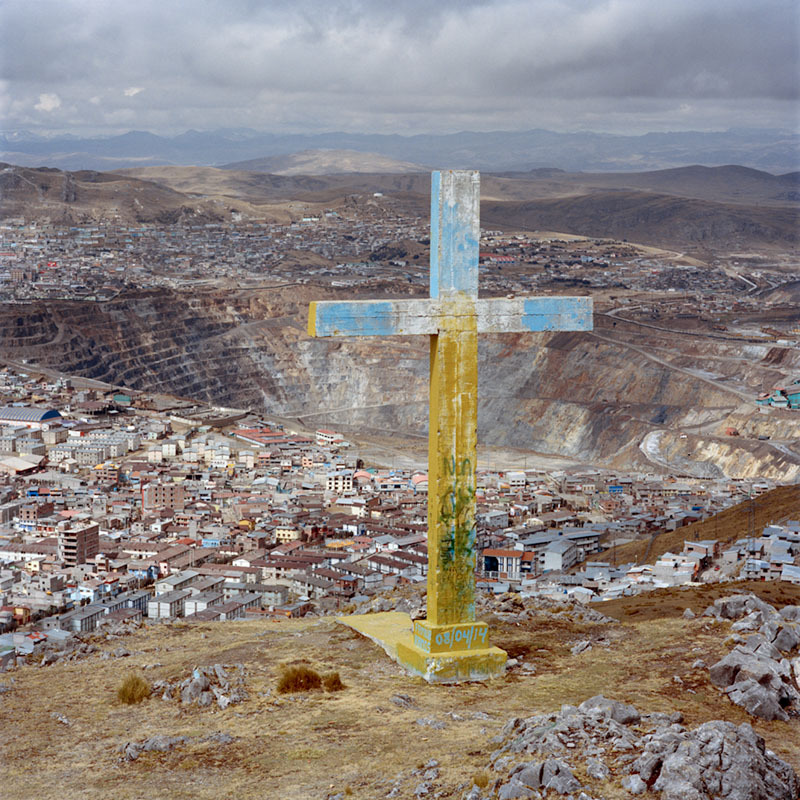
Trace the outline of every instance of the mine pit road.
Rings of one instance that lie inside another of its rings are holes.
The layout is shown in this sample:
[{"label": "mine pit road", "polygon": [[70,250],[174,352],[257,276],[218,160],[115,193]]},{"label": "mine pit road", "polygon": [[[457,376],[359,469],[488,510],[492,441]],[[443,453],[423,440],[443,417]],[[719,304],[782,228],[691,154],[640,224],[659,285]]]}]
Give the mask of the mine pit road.
[{"label": "mine pit road", "polygon": [[[614,337],[601,334],[591,330],[588,335],[613,344],[630,349],[668,369],[682,373],[689,377],[703,382],[722,392],[735,395],[739,398],[749,402],[753,400],[752,394],[735,388],[718,381],[697,374],[689,369],[677,366],[645,349],[628,343]],[[677,333],[665,328],[655,328],[672,333]],[[656,326],[645,325],[654,329]]]},{"label": "mine pit road", "polygon": [[697,338],[722,340],[727,342],[742,343],[749,343],[781,347],[770,340],[759,338],[732,336],[726,336],[719,333],[689,331],[669,328],[639,321],[621,315],[621,311],[629,311],[636,307],[616,308],[606,312],[596,312],[598,316],[605,316],[615,321],[619,321],[634,325],[675,335],[689,336]]}]

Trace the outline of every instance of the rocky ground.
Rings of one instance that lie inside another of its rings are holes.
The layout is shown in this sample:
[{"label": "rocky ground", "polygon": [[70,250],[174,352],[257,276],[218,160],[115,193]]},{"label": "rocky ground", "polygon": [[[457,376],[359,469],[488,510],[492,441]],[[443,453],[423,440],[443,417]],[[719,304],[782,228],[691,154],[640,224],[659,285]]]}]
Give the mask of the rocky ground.
[{"label": "rocky ground", "polygon": [[632,706],[597,695],[576,706],[564,705],[559,712],[511,720],[494,740],[500,746],[492,755],[487,769],[493,780],[483,788],[475,784],[464,796],[465,800],[542,798],[553,794],[590,800],[620,789],[633,795],[654,794],[665,800],[704,800],[709,797],[736,800],[794,800],[800,791],[800,782],[793,768],[766,748],[764,741],[747,723],[739,725],[715,719],[690,730],[683,726],[681,712],[642,714]]},{"label": "rocky ground", "polygon": [[[587,608],[566,602],[523,599],[516,595],[480,598],[479,616],[490,623],[493,641],[510,652],[510,668],[505,678],[487,683],[437,688],[407,675],[373,644],[326,616],[294,621],[188,625],[181,622],[115,630],[79,642],[66,653],[44,653],[0,677],[0,749],[4,798],[170,798],[317,799],[516,798],[554,797],[613,800],[629,797],[756,800],[797,796],[795,771],[800,763],[800,733],[794,700],[788,704],[780,698],[798,688],[790,666],[798,647],[778,654],[757,642],[783,677],[789,662],[789,682],[774,685],[777,706],[787,718],[757,716],[714,683],[718,664],[741,653],[751,636],[762,636],[776,650],[789,644],[800,593],[796,587],[730,584],[687,591],[673,590]],[[340,672],[344,690],[279,694],[278,680],[285,665],[305,665],[322,673]],[[419,614],[424,598],[406,589],[376,598],[356,611],[400,609]],[[149,698],[136,705],[122,705],[115,696],[122,680],[131,673],[141,676],[152,690]],[[736,671],[732,686],[759,680],[749,662]]]}]

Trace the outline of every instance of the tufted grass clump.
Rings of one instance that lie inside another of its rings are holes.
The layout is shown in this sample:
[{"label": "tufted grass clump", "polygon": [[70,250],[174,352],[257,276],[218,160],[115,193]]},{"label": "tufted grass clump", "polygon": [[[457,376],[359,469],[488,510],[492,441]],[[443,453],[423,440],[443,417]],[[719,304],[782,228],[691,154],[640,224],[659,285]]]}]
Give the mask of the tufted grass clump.
[{"label": "tufted grass clump", "polygon": [[117,698],[122,704],[131,705],[139,703],[148,698],[151,692],[150,687],[147,681],[139,675],[135,673],[129,673],[117,690]]},{"label": "tufted grass clump", "polygon": [[473,784],[481,789],[485,789],[489,782],[489,776],[486,771],[482,771],[477,773],[473,777]]},{"label": "tufted grass clump", "polygon": [[323,676],[323,685],[326,692],[336,692],[341,691],[347,688],[345,684],[342,681],[338,671],[329,673]]},{"label": "tufted grass clump", "polygon": [[318,672],[307,666],[301,664],[285,666],[283,669],[278,682],[277,690],[279,694],[295,693],[320,689],[322,685],[322,679]]}]

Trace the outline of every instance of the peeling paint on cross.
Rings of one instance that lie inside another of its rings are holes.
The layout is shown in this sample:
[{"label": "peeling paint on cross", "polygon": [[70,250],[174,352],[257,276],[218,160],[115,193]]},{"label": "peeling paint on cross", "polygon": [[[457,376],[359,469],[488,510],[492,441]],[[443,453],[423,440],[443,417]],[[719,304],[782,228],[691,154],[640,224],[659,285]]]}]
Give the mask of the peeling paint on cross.
[{"label": "peeling paint on cross", "polygon": [[310,304],[308,330],[310,336],[381,336],[422,334],[430,336],[430,406],[428,466],[428,574],[427,619],[414,622],[414,646],[427,653],[473,650],[487,647],[485,624],[475,622],[475,509],[477,422],[478,333],[493,333],[590,330],[592,326],[592,300],[584,297],[529,297],[513,299],[478,299],[480,177],[477,171],[437,171],[432,173],[430,287],[430,299],[315,302]]}]

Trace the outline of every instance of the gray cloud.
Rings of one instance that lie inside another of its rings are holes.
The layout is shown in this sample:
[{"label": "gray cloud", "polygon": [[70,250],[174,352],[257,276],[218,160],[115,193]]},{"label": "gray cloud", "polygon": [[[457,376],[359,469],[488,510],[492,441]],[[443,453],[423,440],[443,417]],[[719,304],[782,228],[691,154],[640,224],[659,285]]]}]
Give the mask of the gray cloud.
[{"label": "gray cloud", "polygon": [[238,0],[121,0],[112,3],[95,0],[5,0],[0,7],[0,114],[3,128],[110,132],[135,128],[168,132],[186,129],[243,126],[279,131],[350,130],[392,132],[543,128],[627,131],[752,126],[797,127],[799,17],[795,0],[575,0],[447,0],[433,4],[426,0],[297,0],[293,3]]}]

